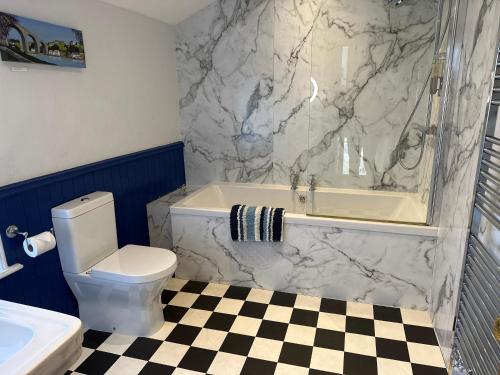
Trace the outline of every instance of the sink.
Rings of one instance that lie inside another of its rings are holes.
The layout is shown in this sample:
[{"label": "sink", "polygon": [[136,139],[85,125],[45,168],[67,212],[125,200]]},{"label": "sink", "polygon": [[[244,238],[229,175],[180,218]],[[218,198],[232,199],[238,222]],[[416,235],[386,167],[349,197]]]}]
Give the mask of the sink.
[{"label": "sink", "polygon": [[81,321],[75,317],[43,309],[0,300],[0,374],[31,374],[42,375],[63,374],[80,357],[83,338]]},{"label": "sink", "polygon": [[0,318],[0,332],[2,333],[0,337],[0,365],[4,363],[8,359],[21,349],[32,339],[33,335],[33,331],[26,327],[18,325]]}]

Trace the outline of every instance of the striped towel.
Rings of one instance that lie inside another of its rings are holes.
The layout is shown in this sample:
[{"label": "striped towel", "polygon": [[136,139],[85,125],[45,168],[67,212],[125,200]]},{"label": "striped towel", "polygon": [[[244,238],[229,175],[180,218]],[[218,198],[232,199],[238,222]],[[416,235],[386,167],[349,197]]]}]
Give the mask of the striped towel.
[{"label": "striped towel", "polygon": [[283,231],[285,210],[282,208],[278,208],[257,206],[235,205],[231,208],[230,220],[231,236],[233,241],[245,242],[246,241],[269,242],[283,242]]}]

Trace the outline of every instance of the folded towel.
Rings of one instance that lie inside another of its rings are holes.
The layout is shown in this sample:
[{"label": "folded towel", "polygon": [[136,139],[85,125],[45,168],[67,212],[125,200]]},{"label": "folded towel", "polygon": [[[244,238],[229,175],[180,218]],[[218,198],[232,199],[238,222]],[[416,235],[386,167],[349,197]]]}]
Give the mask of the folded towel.
[{"label": "folded towel", "polygon": [[285,210],[281,208],[265,207],[257,206],[235,205],[231,208],[230,221],[231,236],[233,241],[245,242],[246,241],[269,242],[283,242],[283,231]]}]

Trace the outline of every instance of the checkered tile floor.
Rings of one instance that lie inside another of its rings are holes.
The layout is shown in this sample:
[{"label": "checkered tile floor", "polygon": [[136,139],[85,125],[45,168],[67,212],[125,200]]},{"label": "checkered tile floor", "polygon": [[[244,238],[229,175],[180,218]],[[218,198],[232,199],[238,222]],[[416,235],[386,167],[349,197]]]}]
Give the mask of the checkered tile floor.
[{"label": "checkered tile floor", "polygon": [[447,375],[440,350],[427,314],[423,312],[392,308],[255,289],[172,279],[162,296],[166,321],[162,329],[150,337],[131,337],[89,330],[85,333],[83,354],[68,373],[92,374],[192,374],[248,374],[252,375],[283,374],[407,375]]}]

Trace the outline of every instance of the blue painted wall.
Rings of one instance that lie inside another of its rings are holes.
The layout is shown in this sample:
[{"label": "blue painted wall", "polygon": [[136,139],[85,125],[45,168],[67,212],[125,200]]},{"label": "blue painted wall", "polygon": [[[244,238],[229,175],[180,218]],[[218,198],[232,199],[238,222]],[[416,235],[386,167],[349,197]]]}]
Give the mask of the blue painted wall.
[{"label": "blue painted wall", "polygon": [[51,251],[35,259],[28,257],[22,249],[22,238],[7,239],[4,232],[8,225],[15,224],[23,231],[35,234],[48,230],[52,227],[51,208],[65,202],[94,191],[109,191],[114,193],[119,246],[130,244],[149,245],[146,203],[178,188],[185,183],[183,144],[179,142],[168,145],[79,167],[49,175],[17,183],[0,188],[0,231],[9,265],[19,263],[25,265],[23,269],[0,281],[0,299],[27,304],[77,316],[77,303],[63,277],[57,250]]}]

